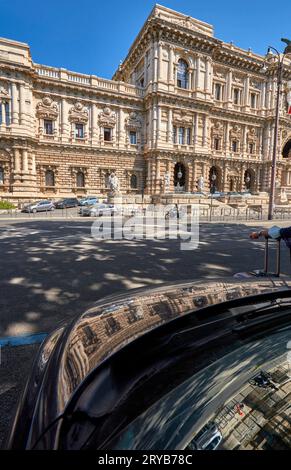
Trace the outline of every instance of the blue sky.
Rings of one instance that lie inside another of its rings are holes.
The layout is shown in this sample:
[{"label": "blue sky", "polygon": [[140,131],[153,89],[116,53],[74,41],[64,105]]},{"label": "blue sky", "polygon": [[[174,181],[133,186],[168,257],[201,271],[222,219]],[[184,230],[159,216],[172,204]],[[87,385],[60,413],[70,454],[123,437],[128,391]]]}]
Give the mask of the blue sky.
[{"label": "blue sky", "polygon": [[[115,0],[50,0],[46,1],[26,0],[0,0],[0,36],[29,43],[34,62],[50,65],[84,73],[93,74],[106,78],[111,78],[120,61],[126,56],[127,51],[155,3],[149,0],[126,0],[122,2]],[[264,54],[269,44],[282,49],[281,37],[291,37],[291,0],[270,1],[270,0],[167,0],[158,2],[168,7],[213,24],[215,29],[215,36],[227,42],[233,41],[237,45],[246,49],[250,46],[253,51]]]}]

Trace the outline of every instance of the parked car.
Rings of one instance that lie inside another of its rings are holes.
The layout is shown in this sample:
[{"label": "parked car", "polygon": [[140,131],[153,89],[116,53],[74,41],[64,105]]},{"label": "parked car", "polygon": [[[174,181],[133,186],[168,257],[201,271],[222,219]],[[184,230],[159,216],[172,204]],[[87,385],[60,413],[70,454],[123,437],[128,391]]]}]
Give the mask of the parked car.
[{"label": "parked car", "polygon": [[[260,447],[262,396],[254,394],[245,412],[250,414],[252,425],[247,429],[253,431],[257,420],[256,440],[252,433],[249,440],[239,442],[235,433],[239,424],[237,420],[221,430],[212,424],[202,429],[199,424],[203,417],[212,416],[212,423],[229,417],[236,392],[240,401],[249,396],[246,389],[257,365],[264,363],[264,370],[270,373],[275,364],[289,371],[286,355],[286,343],[291,335],[291,278],[284,279],[284,288],[280,282],[275,286],[273,278],[249,280],[220,279],[184,282],[150,288],[143,288],[100,299],[79,315],[59,325],[44,341],[36,357],[30,378],[24,390],[6,447],[10,449],[59,450],[98,450],[166,450],[185,449],[191,439],[193,449],[235,448]],[[272,440],[264,433],[265,448],[290,448],[283,427],[271,428],[276,438]],[[266,413],[265,418],[272,425],[273,413]],[[288,391],[282,389],[287,404]]]},{"label": "parked car", "polygon": [[79,202],[77,198],[65,198],[58,201],[54,204],[56,209],[60,209],[77,207],[79,203]]},{"label": "parked car", "polygon": [[84,206],[96,204],[100,201],[99,200],[96,196],[88,196],[79,200],[79,204],[80,206]]},{"label": "parked car", "polygon": [[53,202],[48,200],[44,200],[33,203],[31,203],[25,206],[22,210],[22,212],[34,213],[44,211],[51,211],[55,210],[55,206]]},{"label": "parked car", "polygon": [[119,211],[117,207],[111,204],[104,204],[101,203],[90,206],[89,206],[82,208],[82,215],[85,216],[95,216],[95,217],[99,216],[108,215],[112,216],[115,214],[119,212]]},{"label": "parked car", "polygon": [[222,440],[222,435],[217,426],[214,422],[209,422],[211,423],[206,424],[192,440],[188,445],[186,449],[193,450],[214,450],[218,447]]}]

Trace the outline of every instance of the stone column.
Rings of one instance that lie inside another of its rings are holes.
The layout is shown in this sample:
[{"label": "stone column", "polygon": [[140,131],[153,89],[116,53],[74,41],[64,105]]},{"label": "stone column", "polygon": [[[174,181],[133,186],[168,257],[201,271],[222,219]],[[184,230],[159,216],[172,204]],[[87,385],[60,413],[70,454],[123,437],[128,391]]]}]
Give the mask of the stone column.
[{"label": "stone column", "polygon": [[162,46],[160,42],[158,44],[158,80],[161,80],[163,78],[162,75]]},{"label": "stone column", "polygon": [[21,163],[20,150],[18,148],[14,148],[14,172],[16,173],[20,173],[21,169]]},{"label": "stone column", "polygon": [[67,102],[65,98],[63,98],[61,102],[61,138],[63,139],[68,137],[68,114],[68,107]]},{"label": "stone column", "polygon": [[210,87],[211,79],[210,81],[211,69],[211,65],[210,58],[207,57],[206,60],[205,78],[205,91],[206,93],[210,93],[211,92]]},{"label": "stone column", "polygon": [[22,152],[22,169],[24,173],[28,173],[28,153],[27,149],[23,149]]},{"label": "stone column", "polygon": [[158,50],[158,43],[156,37],[154,40],[154,53],[153,58],[154,62],[154,66],[153,81],[156,82],[157,82],[158,78],[158,63],[159,59]]},{"label": "stone column", "polygon": [[35,154],[36,153],[32,152],[31,157],[31,170],[32,174],[34,174],[35,176],[36,170],[36,159]]},{"label": "stone column", "polygon": [[189,68],[188,73],[188,86],[189,90],[193,90],[193,68]]},{"label": "stone column", "polygon": [[3,124],[1,125],[6,125],[6,119],[5,106],[4,102],[0,102],[1,109],[2,121],[0,124],[0,125]]},{"label": "stone column", "polygon": [[172,108],[169,108],[168,110],[168,114],[167,131],[167,141],[168,143],[172,143],[172,133],[173,129],[172,120]]},{"label": "stone column", "polygon": [[18,95],[17,84],[14,82],[13,81],[11,88],[12,97],[11,104],[11,114],[12,124],[19,124],[18,102]]},{"label": "stone column", "polygon": [[195,88],[196,92],[199,87],[199,82],[200,66],[200,59],[198,56],[196,59],[196,65],[195,82]]},{"label": "stone column", "polygon": [[247,76],[245,80],[244,89],[244,106],[247,107],[249,106],[249,77]]},{"label": "stone column", "polygon": [[244,126],[243,129],[243,144],[242,153],[247,153],[247,126]]},{"label": "stone column", "polygon": [[194,144],[198,144],[198,135],[199,121],[199,117],[197,112],[195,115],[195,119],[194,136]]},{"label": "stone column", "polygon": [[152,105],[151,103],[148,112],[148,123],[149,121],[148,130],[148,134],[147,139],[149,148],[150,147],[152,147],[153,143],[153,128],[152,117],[153,119],[152,112]]},{"label": "stone column", "polygon": [[171,45],[169,48],[169,63],[168,76],[168,80],[171,85],[174,81],[173,73],[174,61],[174,53],[173,48]]},{"label": "stone column", "polygon": [[204,125],[203,123],[203,132],[202,145],[205,146],[207,145],[207,140],[208,124],[208,117],[209,116],[205,115],[203,121]]},{"label": "stone column", "polygon": [[153,106],[153,117],[152,122],[153,126],[152,130],[153,144],[155,146],[157,142],[157,106],[155,103]]},{"label": "stone column", "polygon": [[158,146],[161,137],[160,133],[161,125],[161,109],[157,104],[156,108],[157,122],[156,139],[156,143]]},{"label": "stone column", "polygon": [[[92,141],[93,141],[98,138],[97,131],[97,111],[96,104],[94,103],[92,103],[91,110],[91,137]],[[120,122],[120,115],[119,117],[118,116]]]},{"label": "stone column", "polygon": [[195,192],[196,190],[196,165],[194,160],[192,163],[192,192]]},{"label": "stone column", "polygon": [[157,157],[156,163],[156,167],[155,182],[155,191],[156,193],[160,192],[161,188],[160,187],[160,161]]},{"label": "stone column", "polygon": [[152,163],[150,157],[147,161],[147,172],[146,185],[147,193],[150,194],[151,194],[151,169]]},{"label": "stone column", "polygon": [[229,104],[231,103],[231,99],[232,85],[232,71],[229,71],[227,75],[227,100]]},{"label": "stone column", "polygon": [[25,84],[21,83],[19,89],[19,122],[21,125],[25,124],[25,115],[24,117],[25,111],[25,92],[24,85]]},{"label": "stone column", "polygon": [[229,124],[227,121],[226,125],[225,134],[225,152],[228,153],[229,151]]}]

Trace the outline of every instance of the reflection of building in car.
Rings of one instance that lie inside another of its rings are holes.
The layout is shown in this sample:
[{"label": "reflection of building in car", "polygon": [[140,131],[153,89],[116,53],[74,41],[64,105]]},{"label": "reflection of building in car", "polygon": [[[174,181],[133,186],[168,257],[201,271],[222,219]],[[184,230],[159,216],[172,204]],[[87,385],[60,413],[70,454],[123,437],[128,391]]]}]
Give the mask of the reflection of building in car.
[{"label": "reflection of building in car", "polygon": [[[291,448],[290,435],[290,379],[284,371],[286,360],[286,345],[290,338],[291,318],[291,281],[287,280],[264,279],[239,282],[233,280],[192,282],[142,289],[100,300],[71,323],[55,331],[42,346],[15,421],[8,447],[15,449],[109,449],[113,450],[184,449],[192,438],[192,448],[211,449],[217,448],[230,449]],[[278,390],[253,386],[248,381],[260,372],[258,365],[271,376]],[[237,413],[237,403],[244,404],[244,415]],[[201,426],[211,420],[213,424],[201,431]]]},{"label": "reflection of building in car", "polygon": [[191,442],[187,445],[186,450],[215,450],[219,445],[222,440],[222,436],[216,424],[212,422],[210,422],[202,428],[200,432],[193,438]]}]

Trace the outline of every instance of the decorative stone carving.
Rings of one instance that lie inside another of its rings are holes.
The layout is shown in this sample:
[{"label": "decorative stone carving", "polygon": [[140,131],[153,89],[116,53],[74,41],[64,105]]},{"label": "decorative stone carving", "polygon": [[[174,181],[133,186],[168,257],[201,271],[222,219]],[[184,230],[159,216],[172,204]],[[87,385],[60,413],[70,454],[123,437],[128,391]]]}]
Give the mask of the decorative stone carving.
[{"label": "decorative stone carving", "polygon": [[237,137],[237,138],[241,136],[241,126],[240,126],[236,124],[235,124],[230,131],[231,138],[232,137]]},{"label": "decorative stone carving", "polygon": [[177,125],[178,126],[183,126],[188,127],[192,125],[192,116],[188,114],[184,111],[182,110],[180,111],[176,110],[173,115],[173,123]]},{"label": "decorative stone carving", "polygon": [[110,189],[110,195],[115,196],[113,195],[119,194],[120,187],[119,180],[115,173],[111,173],[109,176],[108,180]]},{"label": "decorative stone carving", "polygon": [[257,138],[257,132],[255,128],[251,128],[248,132],[248,142],[256,142]]},{"label": "decorative stone carving", "polygon": [[291,81],[290,79],[287,83],[286,88],[286,96],[288,108],[288,114],[291,114]]},{"label": "decorative stone carving", "polygon": [[130,130],[137,130],[141,128],[141,121],[139,117],[135,112],[132,112],[125,120],[125,127]]},{"label": "decorative stone carving", "polygon": [[243,85],[244,81],[244,77],[240,75],[234,74],[232,78],[232,79],[235,84],[239,84]]},{"label": "decorative stone carving", "polygon": [[222,136],[224,131],[224,127],[222,123],[218,121],[216,121],[213,126],[212,129],[212,134],[213,136],[217,136],[221,137]]},{"label": "decorative stone carving", "polygon": [[11,97],[9,95],[8,86],[6,84],[2,83],[0,83],[0,99],[2,98],[6,99]]},{"label": "decorative stone carving", "polygon": [[108,107],[106,107],[98,116],[98,122],[100,127],[109,127],[113,128],[115,126],[116,122],[116,114]]},{"label": "decorative stone carving", "polygon": [[261,88],[261,82],[259,82],[256,80],[251,80],[250,82],[250,86],[253,88],[260,90]]},{"label": "decorative stone carving", "polygon": [[36,113],[38,118],[45,119],[56,120],[59,112],[57,103],[53,102],[53,100],[49,97],[47,96],[42,99],[42,101],[37,104],[36,109]]},{"label": "decorative stone carving", "polygon": [[88,110],[82,103],[78,102],[69,110],[69,116],[68,118],[70,122],[87,124],[88,120]]}]

